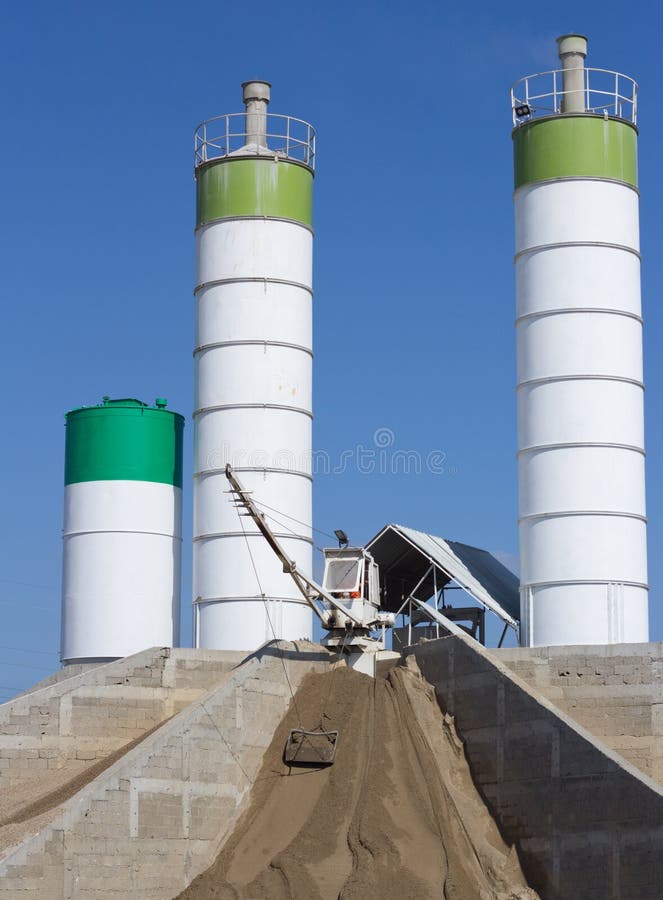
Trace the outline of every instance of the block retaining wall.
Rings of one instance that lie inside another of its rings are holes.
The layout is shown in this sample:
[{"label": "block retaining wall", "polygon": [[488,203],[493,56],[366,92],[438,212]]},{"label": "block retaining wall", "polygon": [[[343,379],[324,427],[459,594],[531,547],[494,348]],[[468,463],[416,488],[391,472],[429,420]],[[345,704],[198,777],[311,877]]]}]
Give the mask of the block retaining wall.
[{"label": "block retaining wall", "polygon": [[656,781],[663,784],[663,643],[524,648],[493,651],[497,659],[626,759]]},{"label": "block retaining wall", "polygon": [[465,744],[473,777],[506,839],[517,846],[528,882],[546,900],[568,900],[576,897],[591,900],[660,900],[663,881],[663,791],[659,785],[639,771],[512,672],[490,652],[465,636],[451,636],[409,648],[426,680],[434,686],[441,708],[455,717],[457,728]]},{"label": "block retaining wall", "polygon": [[298,642],[296,655],[286,644],[285,662],[272,644],[251,657],[221,686],[206,694],[161,727],[63,805],[55,820],[0,860],[0,898],[28,897],[32,900],[98,900],[130,896],[134,900],[167,900],[176,896],[198,874],[210,865],[244,808],[249,791],[276,728],[290,704],[290,694],[284,671],[284,662],[294,690],[309,671],[325,671],[329,665],[328,653],[315,645]]},{"label": "block retaining wall", "polygon": [[0,790],[30,778],[35,774],[68,767],[77,770],[123,746],[178,712],[212,686],[225,678],[247,654],[162,648],[152,648],[121,660],[89,668],[75,675],[22,695],[0,706]]}]

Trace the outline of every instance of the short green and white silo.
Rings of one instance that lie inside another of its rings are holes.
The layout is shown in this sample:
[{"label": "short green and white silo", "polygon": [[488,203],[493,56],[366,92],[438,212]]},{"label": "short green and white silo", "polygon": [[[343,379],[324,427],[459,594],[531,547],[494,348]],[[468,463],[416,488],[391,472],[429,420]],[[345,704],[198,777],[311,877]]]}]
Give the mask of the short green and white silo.
[{"label": "short green and white silo", "polygon": [[176,646],[179,638],[183,416],[166,409],[166,401],[158,398],[153,408],[136,399],[105,399],[99,406],[77,408],[66,414],[65,489],[63,548],[61,658],[63,663],[117,659],[152,646]]}]

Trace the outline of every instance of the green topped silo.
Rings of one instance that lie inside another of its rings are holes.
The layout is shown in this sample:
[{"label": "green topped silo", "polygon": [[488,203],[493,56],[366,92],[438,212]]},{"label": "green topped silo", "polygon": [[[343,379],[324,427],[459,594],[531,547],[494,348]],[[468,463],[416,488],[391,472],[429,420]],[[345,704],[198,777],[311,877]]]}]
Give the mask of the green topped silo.
[{"label": "green topped silo", "polygon": [[182,455],[184,417],[167,409],[166,401],[158,398],[153,407],[137,399],[105,399],[99,406],[77,408],[66,414],[65,491],[62,598],[61,657],[64,663],[119,658],[152,646],[172,646],[178,642],[180,587]]},{"label": "green topped silo", "polygon": [[511,90],[514,173],[519,512],[522,644],[526,645],[611,644],[648,642],[647,524],[645,487],[643,347],[637,159],[638,97],[636,81],[620,72],[586,66],[587,37],[573,33],[558,37],[560,68],[520,79]]}]

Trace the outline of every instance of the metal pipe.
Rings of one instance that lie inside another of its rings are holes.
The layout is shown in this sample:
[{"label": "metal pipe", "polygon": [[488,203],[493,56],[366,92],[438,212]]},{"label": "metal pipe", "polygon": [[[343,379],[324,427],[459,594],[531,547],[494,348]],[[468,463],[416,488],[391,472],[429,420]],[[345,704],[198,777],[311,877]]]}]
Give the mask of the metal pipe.
[{"label": "metal pipe", "polygon": [[562,67],[563,94],[561,108],[561,113],[582,113],[586,111],[585,98],[585,74],[584,61],[587,55],[587,39],[584,35],[568,34],[557,38],[558,52]]},{"label": "metal pipe", "polygon": [[267,147],[267,109],[270,99],[270,92],[271,84],[265,81],[250,81],[242,83],[243,95],[243,101],[246,107],[245,128],[247,145],[255,144],[256,148]]}]

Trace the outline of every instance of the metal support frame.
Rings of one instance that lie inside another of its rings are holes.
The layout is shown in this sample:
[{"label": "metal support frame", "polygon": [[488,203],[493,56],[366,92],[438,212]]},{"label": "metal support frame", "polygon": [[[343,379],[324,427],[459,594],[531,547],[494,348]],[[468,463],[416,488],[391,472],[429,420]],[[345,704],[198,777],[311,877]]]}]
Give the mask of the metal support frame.
[{"label": "metal support frame", "polygon": [[466,631],[458,626],[444,615],[424,602],[412,596],[411,601],[432,620],[436,622],[444,628],[449,634],[459,636],[461,635],[468,636]]},{"label": "metal support frame", "polygon": [[[412,630],[413,626],[412,603],[419,605],[423,603],[427,610],[432,607],[415,597],[416,592],[432,572],[433,578],[433,602],[435,610],[439,613],[439,603],[441,595],[444,609],[444,590],[467,590],[459,585],[445,585],[441,587],[438,594],[437,583],[437,570],[443,571],[434,560],[429,557],[428,561],[430,565],[410,593],[403,601],[394,616],[405,615],[405,608],[408,607],[408,644],[412,643]],[[460,627],[461,631],[476,639],[485,647],[485,617],[486,607],[478,601],[479,605],[476,609],[467,607],[455,611],[452,617],[461,619],[464,617],[472,621],[473,625],[471,631]],[[500,641],[501,646],[508,628],[513,626],[517,636],[519,631],[509,622],[505,622],[504,628]],[[439,637],[440,620],[430,616],[436,627],[436,637]],[[447,621],[452,621],[447,616],[442,617]],[[451,577],[445,572],[446,577]]]},{"label": "metal support frame", "polygon": [[[467,587],[460,585],[450,585],[446,584],[441,590],[463,590],[474,600],[485,609],[489,609],[496,614],[512,628],[518,637],[520,633],[520,626],[517,620],[506,614],[502,615],[495,610],[488,606]],[[432,559],[429,555],[425,553],[405,535],[401,535],[406,542],[420,554],[423,558],[429,562],[431,567],[437,567],[450,581],[454,580],[454,576],[447,572],[442,565]],[[417,584],[413,590],[412,595],[417,590],[430,572],[430,566],[424,576]],[[407,603],[407,598],[395,615],[404,614],[404,608]]]},{"label": "metal support frame", "polygon": [[[395,614],[397,616],[402,613],[405,607],[421,585],[426,579],[432,570],[434,570],[434,564],[430,559],[429,561],[431,564],[424,574],[417,583],[409,595]],[[411,615],[411,603],[410,605],[410,617]]]}]

